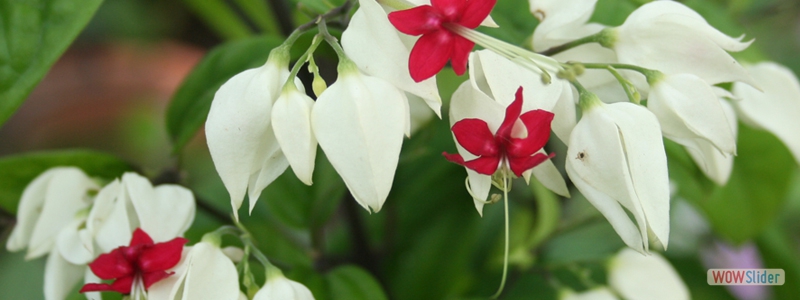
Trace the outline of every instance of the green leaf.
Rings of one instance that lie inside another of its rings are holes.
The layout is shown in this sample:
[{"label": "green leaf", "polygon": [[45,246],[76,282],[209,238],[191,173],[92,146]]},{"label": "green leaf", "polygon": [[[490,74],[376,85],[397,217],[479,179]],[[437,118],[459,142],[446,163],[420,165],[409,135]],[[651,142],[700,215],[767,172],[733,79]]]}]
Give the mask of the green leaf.
[{"label": "green leaf", "polygon": [[734,167],[727,186],[715,188],[707,197],[700,193],[683,193],[684,185],[679,185],[679,193],[702,208],[716,232],[729,241],[738,244],[758,236],[767,225],[777,217],[785,200],[796,164],[790,152],[776,137],[767,132],[753,129],[747,126],[739,125],[739,133],[738,154],[734,160]]},{"label": "green leaf", "polygon": [[214,30],[222,37],[226,39],[239,39],[251,36],[253,32],[248,26],[224,0],[184,0],[184,3],[190,8]]},{"label": "green leaf", "polygon": [[800,292],[800,285],[797,285],[797,278],[800,278],[800,258],[796,244],[796,240],[789,238],[785,229],[780,227],[776,221],[764,230],[763,234],[756,239],[757,244],[764,260],[765,268],[775,268],[784,269],[787,278],[786,283],[782,286],[774,286],[773,290],[776,296],[775,299],[794,299]]},{"label": "green leaf", "polygon": [[577,262],[600,262],[613,255],[616,251],[625,246],[623,242],[610,224],[604,219],[580,227],[574,230],[563,233],[554,237],[543,246],[543,250],[542,261],[546,264],[553,264],[557,265],[566,264]]},{"label": "green leaf", "polygon": [[264,64],[271,49],[279,45],[283,42],[281,38],[274,36],[265,36],[229,42],[216,48],[206,55],[187,77],[174,95],[166,114],[166,124],[168,133],[174,145],[173,151],[177,153],[191,139],[206,120],[215,93],[222,84],[235,75],[247,69],[257,67]]},{"label": "green leaf", "polygon": [[61,150],[59,151],[47,151],[10,156],[0,157],[0,208],[15,214],[17,209],[18,202],[25,187],[37,176],[49,168],[60,166],[75,166],[80,168],[90,176],[111,179],[119,176],[126,171],[132,170],[131,165],[112,155],[100,152],[85,150]]},{"label": "green leaf", "polygon": [[103,0],[0,0],[0,126],[4,123],[24,101],[33,89],[86,25]]},{"label": "green leaf", "polygon": [[380,285],[371,274],[360,268],[355,266],[342,266],[331,271],[324,276],[329,289],[331,300],[355,300],[362,299],[377,300],[388,299]]}]

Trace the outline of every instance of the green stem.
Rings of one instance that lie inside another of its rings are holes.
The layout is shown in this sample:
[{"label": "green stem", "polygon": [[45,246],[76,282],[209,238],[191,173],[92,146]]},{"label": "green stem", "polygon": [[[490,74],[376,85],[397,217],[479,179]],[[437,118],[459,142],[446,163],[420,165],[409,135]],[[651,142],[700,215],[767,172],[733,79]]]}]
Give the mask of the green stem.
[{"label": "green stem", "polygon": [[506,282],[508,270],[508,263],[510,243],[510,238],[509,234],[510,230],[509,221],[508,196],[508,177],[504,171],[504,176],[503,180],[504,204],[505,226],[505,241],[504,258],[503,273],[500,286],[495,294],[490,298],[496,299],[500,296],[504,288]]},{"label": "green stem", "polygon": [[592,69],[607,69],[610,67],[617,69],[621,69],[632,70],[640,73],[647,77],[648,81],[649,82],[662,76],[662,73],[656,70],[649,69],[634,65],[617,63],[581,63],[585,68]]},{"label": "green stem", "polygon": [[298,60],[292,68],[289,76],[283,87],[283,91],[290,90],[296,90],[296,87],[294,83],[294,79],[297,75],[302,67],[313,55],[317,48],[321,43],[323,39],[321,34],[314,35],[314,37],[310,46],[305,52]]},{"label": "green stem", "polygon": [[608,66],[606,69],[615,77],[622,87],[625,92],[627,96],[629,101],[636,104],[640,104],[640,95],[636,89],[631,82],[626,79],[612,66]]},{"label": "green stem", "polygon": [[578,39],[561,45],[552,47],[544,51],[540,52],[540,54],[548,56],[552,56],[557,54],[571,49],[585,44],[594,43],[599,43],[604,36],[603,31]]},{"label": "green stem", "polygon": [[343,49],[339,43],[337,38],[329,33],[327,29],[327,24],[324,22],[320,22],[319,26],[319,30],[322,35],[327,43],[331,46],[338,56],[339,62],[337,70],[340,75],[352,72],[357,72],[358,70],[357,65],[348,58]]},{"label": "green stem", "polygon": [[579,94],[579,101],[578,105],[584,113],[589,110],[594,106],[603,105],[602,101],[593,93],[584,88],[580,82],[576,80],[570,80],[570,83],[575,87]]}]

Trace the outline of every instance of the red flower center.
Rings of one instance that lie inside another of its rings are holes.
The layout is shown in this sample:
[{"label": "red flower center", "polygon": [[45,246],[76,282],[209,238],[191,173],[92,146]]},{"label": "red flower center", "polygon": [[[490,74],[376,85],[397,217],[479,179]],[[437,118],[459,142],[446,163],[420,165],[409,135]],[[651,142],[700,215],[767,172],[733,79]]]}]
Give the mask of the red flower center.
[{"label": "red flower center", "polygon": [[436,74],[450,61],[456,74],[461,75],[465,72],[469,53],[474,48],[474,43],[454,33],[447,28],[449,23],[473,29],[477,27],[489,15],[497,0],[432,0],[430,5],[424,5],[405,10],[393,12],[388,15],[390,21],[400,32],[415,36],[422,35],[411,50],[409,61],[409,69],[411,77],[417,82],[430,78]]},{"label": "red flower center", "polygon": [[134,232],[129,246],[121,246],[108,253],[102,254],[89,265],[93,273],[103,280],[114,280],[111,284],[97,283],[86,283],[79,292],[114,291],[124,294],[130,294],[135,281],[139,281],[143,283],[145,290],[155,283],[175,273],[165,271],[177,265],[181,258],[183,247],[189,240],[179,237],[166,242],[154,243],[151,237],[138,227]]},{"label": "red flower center", "polygon": [[[453,125],[452,130],[459,144],[466,150],[479,158],[466,162],[461,155],[444,153],[445,158],[450,161],[464,166],[481,174],[488,175],[495,174],[502,161],[506,161],[510,169],[516,176],[521,177],[522,173],[533,168],[553,156],[537,152],[542,149],[549,139],[550,133],[550,125],[554,116],[551,112],[543,110],[534,110],[521,114],[522,104],[523,104],[522,87],[517,90],[515,100],[506,108],[505,117],[497,132],[493,134],[484,120],[478,119],[464,119],[457,122]],[[513,127],[517,120],[521,120],[527,131],[527,138],[515,138],[511,136]]]}]

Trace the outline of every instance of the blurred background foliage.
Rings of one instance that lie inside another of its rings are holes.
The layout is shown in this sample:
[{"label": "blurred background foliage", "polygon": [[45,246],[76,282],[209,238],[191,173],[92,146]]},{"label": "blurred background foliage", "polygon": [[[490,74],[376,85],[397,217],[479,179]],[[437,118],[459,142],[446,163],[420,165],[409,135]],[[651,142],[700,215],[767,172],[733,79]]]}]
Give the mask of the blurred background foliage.
[{"label": "blurred background foliage", "polygon": [[[103,2],[82,32],[50,70],[48,65],[30,67],[46,76],[11,118],[0,128],[0,240],[4,243],[11,229],[19,196],[26,183],[49,166],[66,164],[79,165],[92,175],[109,179],[127,170],[137,170],[159,183],[176,182],[193,189],[201,207],[187,237],[197,243],[202,234],[230,221],[229,198],[212,164],[201,129],[214,92],[229,77],[245,69],[263,64],[270,49],[295,27],[340,4],[343,0],[185,0],[181,1],[115,0]],[[251,215],[239,211],[262,251],[292,278],[306,284],[319,299],[481,299],[495,292],[502,270],[502,205],[489,205],[480,218],[464,188],[464,168],[446,162],[439,153],[455,149],[446,120],[433,120],[405,142],[392,191],[381,213],[369,214],[354,203],[343,183],[322,154],[318,158],[313,187],[304,186],[289,170],[265,190]],[[800,171],[788,151],[773,135],[740,124],[739,150],[730,184],[720,188],[706,179],[681,147],[668,142],[669,171],[675,186],[670,249],[664,253],[682,277],[695,299],[742,299],[748,294],[706,284],[706,270],[726,263],[713,259],[720,249],[756,248],[765,267],[786,269],[786,285],[761,290],[761,296],[794,300],[800,290]],[[624,245],[606,220],[574,189],[572,199],[561,199],[538,186],[517,182],[511,196],[511,269],[504,299],[556,299],[560,288],[582,291],[606,283],[605,262]],[[735,55],[744,62],[774,60],[800,72],[800,2],[793,0],[683,0],[726,34],[757,39],[751,48]],[[0,252],[0,293],[6,299],[35,299],[42,296],[44,259],[24,263],[22,253]],[[500,0],[492,14],[501,29],[480,29],[487,33],[516,44],[526,44],[538,21],[527,10],[527,0]],[[647,0],[599,0],[592,21],[618,26],[632,10]],[[448,101],[455,88],[466,79],[446,70],[438,78],[442,98]],[[316,56],[329,84],[335,80],[335,55],[324,46]],[[310,33],[293,47],[295,59],[310,44]],[[554,139],[549,147],[563,157],[564,145]],[[0,11],[0,18],[8,18],[11,13]],[[60,41],[65,50],[71,38]],[[563,158],[556,156],[557,165],[563,165]]]}]

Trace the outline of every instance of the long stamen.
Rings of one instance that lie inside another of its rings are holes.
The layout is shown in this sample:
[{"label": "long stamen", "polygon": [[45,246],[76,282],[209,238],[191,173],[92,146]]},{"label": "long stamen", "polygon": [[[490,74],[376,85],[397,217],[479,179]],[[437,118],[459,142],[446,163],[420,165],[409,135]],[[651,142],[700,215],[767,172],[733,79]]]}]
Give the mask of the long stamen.
[{"label": "long stamen", "polygon": [[505,170],[503,170],[503,189],[504,195],[503,199],[504,203],[505,227],[505,241],[504,258],[503,273],[500,286],[495,294],[490,298],[496,299],[500,296],[504,288],[505,283],[507,278],[508,268],[509,246],[509,240],[510,242],[509,233],[510,232],[509,225],[508,195],[508,172]]}]

